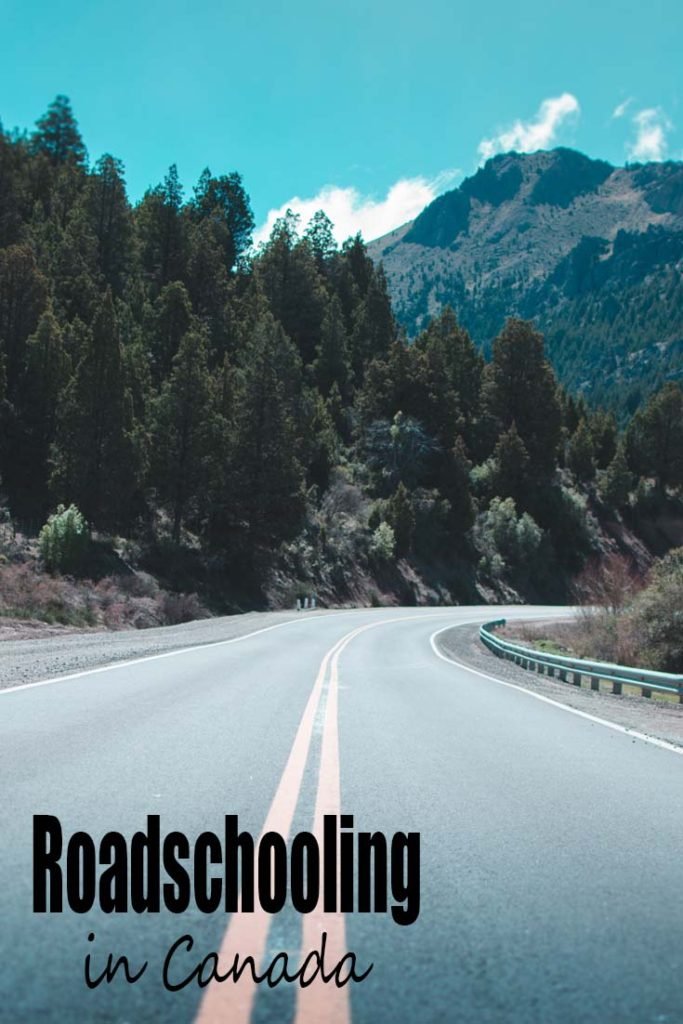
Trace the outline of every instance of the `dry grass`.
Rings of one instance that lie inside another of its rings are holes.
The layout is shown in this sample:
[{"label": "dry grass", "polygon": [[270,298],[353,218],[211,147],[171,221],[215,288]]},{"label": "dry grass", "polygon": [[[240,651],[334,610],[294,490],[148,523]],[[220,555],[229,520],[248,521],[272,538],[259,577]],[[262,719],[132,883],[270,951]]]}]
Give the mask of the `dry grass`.
[{"label": "dry grass", "polygon": [[125,576],[108,576],[96,582],[49,575],[40,571],[36,562],[28,561],[23,563],[0,566],[0,616],[15,619],[33,620],[75,627],[93,627],[114,630],[176,624],[209,616],[196,594],[175,594],[161,589],[154,578],[144,573],[131,573]]}]

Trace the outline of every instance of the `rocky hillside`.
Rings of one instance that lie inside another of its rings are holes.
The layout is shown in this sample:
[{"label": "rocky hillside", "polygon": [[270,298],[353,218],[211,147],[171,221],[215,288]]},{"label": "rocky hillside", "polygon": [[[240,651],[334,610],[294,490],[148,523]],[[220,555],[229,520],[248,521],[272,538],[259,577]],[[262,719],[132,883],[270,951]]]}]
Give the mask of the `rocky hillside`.
[{"label": "rocky hillside", "polygon": [[548,351],[564,383],[595,401],[606,401],[631,412],[646,394],[666,380],[683,378],[683,162],[667,162],[617,168],[566,148],[530,154],[507,154],[494,157],[456,189],[437,198],[414,221],[370,244],[372,258],[383,263],[397,314],[411,336],[415,334],[446,304],[452,305],[477,342],[485,349],[511,312],[535,320],[546,335]]}]

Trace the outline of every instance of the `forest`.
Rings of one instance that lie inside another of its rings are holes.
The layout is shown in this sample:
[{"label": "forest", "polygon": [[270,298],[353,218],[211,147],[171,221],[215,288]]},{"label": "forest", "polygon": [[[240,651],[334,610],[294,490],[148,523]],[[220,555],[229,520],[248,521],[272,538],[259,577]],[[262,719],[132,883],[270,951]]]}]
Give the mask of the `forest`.
[{"label": "forest", "polygon": [[593,559],[615,550],[629,553],[640,571],[675,542],[683,480],[683,392],[670,382],[636,410],[624,430],[612,416],[561,389],[534,324],[514,318],[502,323],[487,362],[448,308],[409,343],[396,323],[381,266],[372,262],[360,235],[337,246],[330,221],[320,211],[304,230],[291,213],[276,224],[268,243],[253,247],[254,218],[241,176],[205,170],[189,192],[174,167],[134,205],[128,200],[123,163],[108,153],[91,164],[70,103],[59,95],[30,132],[0,131],[0,502],[2,513],[3,615],[32,602],[10,597],[10,572],[39,573],[100,580],[154,578],[172,594],[196,592],[201,606],[217,611],[290,605],[300,595],[316,593],[323,604],[567,598],[573,578]]}]

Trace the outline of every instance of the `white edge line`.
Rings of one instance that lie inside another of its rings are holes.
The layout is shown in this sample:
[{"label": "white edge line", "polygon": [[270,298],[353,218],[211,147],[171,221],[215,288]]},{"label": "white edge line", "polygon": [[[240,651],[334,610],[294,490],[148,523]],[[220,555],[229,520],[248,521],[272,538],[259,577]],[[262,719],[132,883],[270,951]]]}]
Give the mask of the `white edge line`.
[{"label": "white edge line", "polygon": [[460,661],[448,656],[438,649],[436,638],[442,633],[450,629],[468,625],[479,625],[473,621],[444,627],[434,632],[430,638],[431,647],[436,656],[445,662],[465,670],[470,673],[492,681],[502,686],[513,689],[544,703],[552,705],[574,715],[633,738],[639,739],[658,748],[670,751],[679,755],[683,755],[683,748],[671,743],[632,729],[580,710],[514,683],[508,682],[471,667]]},{"label": "white edge line", "polygon": [[[309,617],[297,616],[284,622],[267,626],[233,638],[196,644],[174,650],[140,656],[135,658],[109,662],[105,664],[75,672],[17,685],[0,688],[0,697],[22,691],[72,680],[117,669],[137,665],[148,661],[171,657],[214,647],[238,643],[264,633],[300,622],[307,622],[347,615],[370,609],[346,609]],[[454,625],[466,625],[479,624],[479,619],[461,623],[454,623]],[[464,606],[454,606],[447,611],[456,610]],[[445,611],[436,614],[445,614]]]},{"label": "white edge line", "polygon": [[109,662],[105,664],[76,672],[22,684],[0,688],[0,697],[17,692],[76,679],[104,672],[136,665],[149,661],[172,657],[200,650],[242,642],[258,635],[280,628],[298,623],[316,621],[354,614],[361,611],[369,611],[365,608],[351,608],[320,615],[306,617],[302,615],[283,622],[264,627],[239,636],[223,640],[211,641],[159,653],[139,656],[135,658]]},{"label": "white edge line", "polygon": [[11,686],[0,689],[0,697],[16,692],[71,680],[112,670],[137,665],[148,661],[162,659],[219,646],[227,645],[241,642],[257,635],[298,623],[331,618],[346,614],[353,613],[355,609],[348,610],[306,618],[302,616],[255,630],[237,637],[193,645],[175,650],[142,656],[132,659],[116,661],[77,672],[28,683]]}]

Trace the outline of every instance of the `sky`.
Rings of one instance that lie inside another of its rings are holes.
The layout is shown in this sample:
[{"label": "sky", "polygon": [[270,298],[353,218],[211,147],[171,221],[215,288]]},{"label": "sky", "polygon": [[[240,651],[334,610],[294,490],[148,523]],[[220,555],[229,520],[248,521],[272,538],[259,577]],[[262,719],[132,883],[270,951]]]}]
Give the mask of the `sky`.
[{"label": "sky", "polygon": [[163,0],[0,0],[0,120],[5,130],[30,128],[58,92],[69,95],[92,161],[107,151],[124,160],[129,193],[136,201],[176,163],[188,196],[205,166],[215,174],[239,170],[251,199],[259,239],[265,238],[276,217],[290,207],[303,218],[324,207],[341,239],[360,230],[368,241],[413,218],[435,195],[452,187],[495,152],[568,145],[615,163],[683,158],[683,77],[680,53],[683,36],[683,4],[678,0],[654,0],[648,5],[630,0],[488,0],[484,3],[458,0],[288,0]]}]

